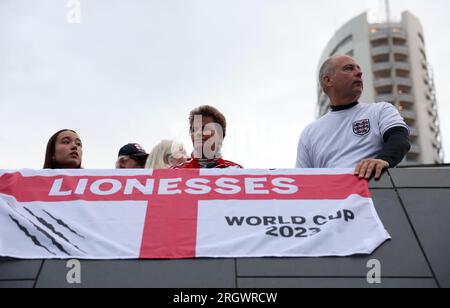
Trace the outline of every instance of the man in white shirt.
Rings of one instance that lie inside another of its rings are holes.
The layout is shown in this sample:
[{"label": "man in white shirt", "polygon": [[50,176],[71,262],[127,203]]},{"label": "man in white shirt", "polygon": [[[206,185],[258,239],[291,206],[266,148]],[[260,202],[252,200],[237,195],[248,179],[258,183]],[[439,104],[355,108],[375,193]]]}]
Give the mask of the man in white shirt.
[{"label": "man in white shirt", "polygon": [[396,108],[391,103],[364,104],[358,102],[363,90],[363,85],[361,68],[352,57],[341,55],[328,59],[322,66],[319,75],[321,86],[330,99],[330,112],[305,128],[299,140],[296,168],[355,168],[355,174],[362,178],[370,179],[374,174],[376,179],[380,178],[383,170],[394,167],[400,163],[410,148],[408,127]]}]

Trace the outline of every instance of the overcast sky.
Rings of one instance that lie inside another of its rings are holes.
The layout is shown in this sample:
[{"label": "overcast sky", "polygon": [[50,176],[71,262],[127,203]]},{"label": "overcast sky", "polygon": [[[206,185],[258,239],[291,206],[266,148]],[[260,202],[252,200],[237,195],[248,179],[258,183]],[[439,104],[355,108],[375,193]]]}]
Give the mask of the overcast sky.
[{"label": "overcast sky", "polygon": [[[294,167],[298,138],[303,128],[315,119],[316,93],[316,70],[321,53],[336,30],[350,19],[367,10],[372,21],[384,19],[383,1],[377,0],[145,0],[81,0],[81,24],[67,23],[67,0],[0,0],[0,169],[42,168],[46,143],[52,134],[62,128],[71,128],[79,132],[84,144],[84,168],[113,168],[120,147],[129,142],[140,142],[148,151],[162,139],[176,139],[185,143],[188,149],[192,149],[188,134],[188,114],[192,108],[209,103],[224,111],[229,125],[224,148],[224,158],[238,162],[248,168]],[[424,26],[428,57],[435,70],[435,79],[447,162],[450,162],[450,89],[449,85],[450,59],[449,19],[450,4],[448,0],[392,0],[392,14],[399,20],[402,10],[409,10],[419,18]]]}]

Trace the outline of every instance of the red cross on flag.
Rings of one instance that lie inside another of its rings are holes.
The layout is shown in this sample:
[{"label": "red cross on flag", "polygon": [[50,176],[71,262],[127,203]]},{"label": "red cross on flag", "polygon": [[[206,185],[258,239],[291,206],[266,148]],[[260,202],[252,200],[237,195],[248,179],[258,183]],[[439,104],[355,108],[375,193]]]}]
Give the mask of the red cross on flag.
[{"label": "red cross on flag", "polygon": [[28,259],[73,259],[154,259],[264,257],[301,257],[346,256],[357,254],[370,254],[390,237],[377,215],[370,194],[367,181],[358,179],[349,169],[295,169],[289,170],[195,169],[189,170],[42,170],[0,171],[0,256]]}]

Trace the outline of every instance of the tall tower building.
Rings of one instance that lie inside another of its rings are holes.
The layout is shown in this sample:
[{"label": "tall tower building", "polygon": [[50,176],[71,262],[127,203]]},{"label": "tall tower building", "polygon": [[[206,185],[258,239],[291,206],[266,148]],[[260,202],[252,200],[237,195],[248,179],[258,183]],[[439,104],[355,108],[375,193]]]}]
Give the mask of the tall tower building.
[{"label": "tall tower building", "polygon": [[[402,20],[398,22],[385,21],[385,23],[369,24],[366,12],[350,21],[337,31],[328,44],[322,55],[319,66],[329,57],[338,54],[346,54],[356,58],[362,68],[365,89],[360,102],[389,102],[396,106],[410,128],[412,147],[402,164],[406,165],[423,164],[438,164],[444,161],[438,113],[432,69],[427,59],[423,29],[419,20],[408,11],[402,13]],[[318,101],[317,116],[320,117],[328,112],[329,100],[318,83]]]}]

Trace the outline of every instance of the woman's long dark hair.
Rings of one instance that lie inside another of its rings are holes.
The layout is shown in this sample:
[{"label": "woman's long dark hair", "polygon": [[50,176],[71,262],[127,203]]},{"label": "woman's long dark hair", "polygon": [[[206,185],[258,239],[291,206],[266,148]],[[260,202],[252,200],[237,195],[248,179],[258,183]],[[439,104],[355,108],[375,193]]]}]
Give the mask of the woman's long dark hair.
[{"label": "woman's long dark hair", "polygon": [[[73,130],[67,129],[63,129],[54,134],[49,140],[47,145],[44,163],[43,169],[57,169],[58,167],[57,163],[53,158],[55,154],[56,144],[57,139],[60,134],[64,132],[69,131],[75,133],[77,133]],[[77,168],[81,168],[81,165],[77,167]]]}]

